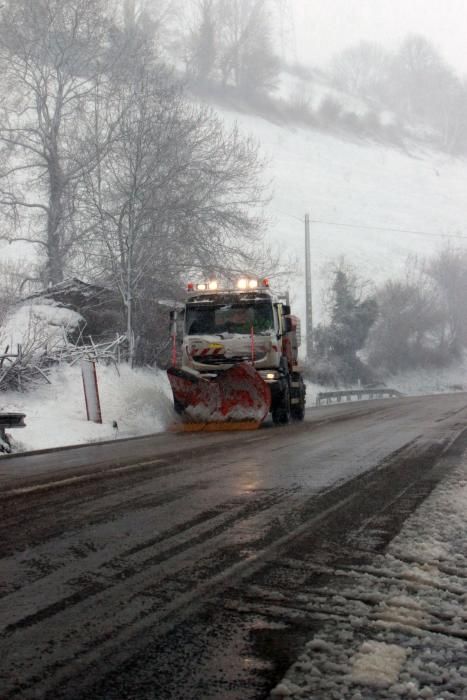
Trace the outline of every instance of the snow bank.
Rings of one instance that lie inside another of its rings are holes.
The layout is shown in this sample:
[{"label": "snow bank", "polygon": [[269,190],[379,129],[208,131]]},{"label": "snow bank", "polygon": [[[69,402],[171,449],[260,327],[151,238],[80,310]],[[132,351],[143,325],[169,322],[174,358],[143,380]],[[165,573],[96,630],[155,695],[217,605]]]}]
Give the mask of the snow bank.
[{"label": "snow bank", "polygon": [[[119,366],[118,373],[115,367],[98,365],[97,370],[103,421],[102,426],[87,421],[80,367],[63,366],[53,370],[50,376],[51,385],[44,384],[26,393],[10,392],[0,393],[0,411],[20,411],[26,414],[26,428],[11,431],[15,452],[47,448],[155,433],[164,430],[173,418],[170,388],[164,372],[150,369],[132,370],[125,365]],[[113,427],[114,420],[118,425],[118,430]]]},{"label": "snow bank", "polygon": [[[18,411],[26,414],[26,428],[11,431],[14,451],[33,450],[161,432],[173,418],[170,386],[164,372],[150,369],[131,370],[127,365],[113,366],[97,365],[97,372],[103,421],[103,425],[87,422],[81,370],[79,366],[61,365],[51,370],[49,375],[50,384],[42,383],[24,393],[9,391],[0,393],[0,411]],[[38,298],[14,308],[10,313],[0,331],[0,349],[9,345],[13,353],[19,343],[27,350],[31,349],[31,356],[42,353],[45,347],[56,351],[67,344],[67,335],[76,328],[82,319],[79,313],[61,306],[52,300]]]}]

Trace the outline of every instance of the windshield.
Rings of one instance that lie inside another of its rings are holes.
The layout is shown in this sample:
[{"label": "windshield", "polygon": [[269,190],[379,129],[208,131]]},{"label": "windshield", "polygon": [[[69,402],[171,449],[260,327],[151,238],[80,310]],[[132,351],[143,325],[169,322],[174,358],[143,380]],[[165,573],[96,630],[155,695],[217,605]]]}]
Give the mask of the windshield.
[{"label": "windshield", "polygon": [[210,305],[202,304],[188,305],[186,311],[186,335],[217,335],[227,333],[250,334],[252,327],[255,334],[259,334],[269,332],[274,329],[274,320],[272,303],[267,302],[258,303],[241,303]]}]

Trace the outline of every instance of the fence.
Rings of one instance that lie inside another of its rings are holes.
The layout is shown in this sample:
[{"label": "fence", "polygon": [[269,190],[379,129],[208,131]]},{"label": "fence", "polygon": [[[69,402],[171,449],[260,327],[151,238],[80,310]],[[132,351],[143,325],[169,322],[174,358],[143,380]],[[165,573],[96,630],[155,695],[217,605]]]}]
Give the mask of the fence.
[{"label": "fence", "polygon": [[395,398],[403,396],[403,394],[395,389],[387,388],[368,388],[364,389],[353,389],[325,392],[318,393],[316,400],[316,405],[319,406],[323,403],[330,404],[334,402],[340,403],[344,398],[346,401],[381,398]]},{"label": "fence", "polygon": [[73,365],[87,359],[115,365],[118,372],[118,365],[121,359],[121,348],[126,344],[126,336],[117,334],[114,340],[95,343],[90,336],[87,344],[77,345],[70,343],[63,328],[63,337],[59,334],[51,338],[32,335],[24,345],[17,345],[17,352],[12,352],[8,345],[3,353],[0,352],[0,391],[9,390],[22,390],[28,384],[38,382],[50,382],[48,376],[51,368],[62,363]]}]

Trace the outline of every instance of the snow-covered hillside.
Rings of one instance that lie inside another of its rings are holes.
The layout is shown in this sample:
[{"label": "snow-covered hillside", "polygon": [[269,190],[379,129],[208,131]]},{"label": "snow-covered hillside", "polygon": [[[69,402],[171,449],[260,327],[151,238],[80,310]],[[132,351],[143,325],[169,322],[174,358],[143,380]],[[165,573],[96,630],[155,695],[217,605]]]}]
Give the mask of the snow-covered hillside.
[{"label": "snow-covered hillside", "polygon": [[[448,158],[439,152],[414,150],[406,152],[370,141],[352,140],[305,128],[277,125],[259,117],[222,110],[221,114],[228,123],[237,121],[242,128],[259,140],[269,161],[267,175],[273,180],[274,194],[269,213],[271,220],[270,237],[287,251],[294,253],[303,261],[304,235],[303,217],[307,210],[313,219],[357,226],[352,227],[312,223],[312,265],[314,277],[314,298],[319,316],[322,281],[319,277],[324,264],[342,254],[365,276],[377,282],[402,272],[408,255],[426,256],[442,247],[450,237],[454,246],[467,246],[467,162]],[[304,314],[303,268],[291,281],[294,301],[299,313]],[[418,231],[428,235],[378,230],[377,227]]]}]

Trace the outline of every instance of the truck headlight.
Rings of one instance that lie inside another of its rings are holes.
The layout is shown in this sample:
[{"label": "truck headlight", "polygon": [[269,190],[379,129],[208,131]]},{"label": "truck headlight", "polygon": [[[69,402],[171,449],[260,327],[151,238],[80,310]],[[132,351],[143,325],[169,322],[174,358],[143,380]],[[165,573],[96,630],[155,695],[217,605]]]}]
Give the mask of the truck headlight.
[{"label": "truck headlight", "polygon": [[279,375],[280,376],[278,372],[274,370],[264,370],[260,371],[260,376],[265,380],[275,380],[279,379]]}]

